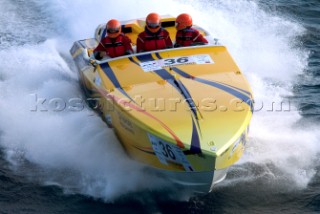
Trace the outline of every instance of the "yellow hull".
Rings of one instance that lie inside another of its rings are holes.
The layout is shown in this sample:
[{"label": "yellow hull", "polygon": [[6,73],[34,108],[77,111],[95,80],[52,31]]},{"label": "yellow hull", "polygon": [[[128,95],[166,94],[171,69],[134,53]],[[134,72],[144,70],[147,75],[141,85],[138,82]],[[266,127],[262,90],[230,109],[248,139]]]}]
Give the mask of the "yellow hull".
[{"label": "yellow hull", "polygon": [[[96,106],[109,126],[112,126],[120,141],[130,157],[147,165],[158,169],[171,178],[175,183],[190,185],[194,184],[194,189],[201,186],[201,191],[212,188],[212,183],[216,183],[224,178],[227,168],[239,160],[243,153],[248,132],[248,128],[253,110],[253,99],[250,86],[224,46],[212,45],[163,50],[138,54],[100,61],[96,61],[95,67],[89,63],[88,57],[97,43],[95,39],[89,39],[76,42],[71,50],[73,56],[79,70],[80,79],[88,97],[95,97]],[[135,33],[131,32],[129,36],[136,37]]]}]

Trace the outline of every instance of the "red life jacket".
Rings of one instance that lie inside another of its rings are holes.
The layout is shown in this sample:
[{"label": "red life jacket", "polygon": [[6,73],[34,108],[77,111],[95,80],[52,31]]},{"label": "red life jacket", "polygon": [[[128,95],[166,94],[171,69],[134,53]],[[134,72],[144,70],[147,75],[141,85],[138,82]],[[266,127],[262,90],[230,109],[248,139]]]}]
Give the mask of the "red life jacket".
[{"label": "red life jacket", "polygon": [[133,51],[131,45],[131,41],[128,37],[123,34],[120,34],[119,36],[113,39],[113,38],[106,37],[102,39],[98,46],[95,48],[94,52],[105,51],[109,57],[110,56],[112,58],[120,56],[122,56],[129,53],[133,53]]},{"label": "red life jacket", "polygon": [[199,42],[204,43],[208,43],[208,42],[199,31],[193,28],[188,28],[181,30],[177,31],[176,38],[176,46],[189,46],[193,44],[193,43],[197,43]]},{"label": "red life jacket", "polygon": [[146,29],[138,35],[137,42],[137,52],[150,51],[155,50],[168,48],[172,48],[172,44],[173,45],[169,35],[168,31],[162,28],[156,33],[152,33]]}]

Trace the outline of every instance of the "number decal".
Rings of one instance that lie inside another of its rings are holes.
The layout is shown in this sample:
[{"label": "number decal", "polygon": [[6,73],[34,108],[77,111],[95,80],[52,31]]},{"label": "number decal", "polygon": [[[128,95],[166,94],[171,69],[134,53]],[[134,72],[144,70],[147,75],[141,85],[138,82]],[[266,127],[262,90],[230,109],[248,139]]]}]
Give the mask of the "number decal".
[{"label": "number decal", "polygon": [[211,57],[210,55],[206,54],[199,54],[201,55],[183,56],[178,57],[149,61],[140,63],[140,65],[145,72],[148,72],[157,70],[170,66],[188,65],[195,64],[214,64],[214,62]]},{"label": "number decal", "polygon": [[177,62],[181,64],[186,63],[190,60],[189,59],[188,57],[180,57],[182,58],[179,58],[178,57]]},{"label": "number decal", "polygon": [[174,58],[166,59],[164,61],[164,65],[167,66],[171,65],[184,64],[188,62],[189,62],[189,58],[187,57],[182,57],[178,58]]},{"label": "number decal", "polygon": [[165,66],[175,64],[175,59],[165,59],[164,61],[165,63],[163,64],[167,65]]},{"label": "number decal", "polygon": [[158,142],[159,144],[162,148],[162,154],[166,157],[168,157],[168,153],[167,153],[165,145],[160,141]]},{"label": "number decal", "polygon": [[193,169],[182,150],[178,146],[171,143],[169,143],[149,133],[148,132],[148,136],[152,145],[155,154],[161,163],[167,165],[174,163],[183,166],[183,168],[187,171],[193,171]]},{"label": "number decal", "polygon": [[164,145],[164,143],[160,141],[158,142],[159,144],[162,148],[162,154],[167,158],[171,158],[172,160],[176,160],[176,157],[173,151],[173,150],[169,144]]},{"label": "number decal", "polygon": [[172,150],[172,149],[168,143],[166,146],[166,148],[167,152],[171,159],[176,160],[176,157],[173,151]]}]

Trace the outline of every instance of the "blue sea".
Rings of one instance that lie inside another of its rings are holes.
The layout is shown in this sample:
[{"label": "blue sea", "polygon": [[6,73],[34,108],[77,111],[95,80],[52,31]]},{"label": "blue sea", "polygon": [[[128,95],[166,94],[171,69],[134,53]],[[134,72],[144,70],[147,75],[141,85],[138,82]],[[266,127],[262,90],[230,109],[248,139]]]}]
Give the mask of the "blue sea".
[{"label": "blue sea", "polygon": [[[320,0],[213,0],[185,1],[127,0],[113,2],[98,0],[0,0],[0,195],[0,214],[111,213],[291,213],[320,213]],[[69,51],[74,41],[93,37],[96,26],[112,18],[123,20],[145,17],[149,12],[176,15],[186,11],[193,16],[194,22],[208,30],[210,34],[226,46],[248,80],[254,93],[255,101],[255,112],[251,122],[249,138],[244,156],[229,171],[227,178],[216,186],[211,193],[200,195],[193,195],[173,187],[148,171],[145,167],[127,157],[114,134],[95,112],[86,106],[80,111],[74,111],[66,106],[57,112],[54,99],[67,100],[84,97],[79,85],[76,69]]]}]

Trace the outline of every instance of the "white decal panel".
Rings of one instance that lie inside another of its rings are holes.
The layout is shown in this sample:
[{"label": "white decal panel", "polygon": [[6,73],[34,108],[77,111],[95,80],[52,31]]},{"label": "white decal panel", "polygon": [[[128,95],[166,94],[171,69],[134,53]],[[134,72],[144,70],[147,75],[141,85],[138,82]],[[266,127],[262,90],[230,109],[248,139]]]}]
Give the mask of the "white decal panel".
[{"label": "white decal panel", "polygon": [[100,76],[97,76],[94,81],[96,85],[101,86],[101,84],[102,80],[101,80]]},{"label": "white decal panel", "polygon": [[149,71],[159,70],[166,67],[176,66],[180,65],[197,64],[214,64],[214,62],[210,56],[211,55],[205,54],[201,55],[185,56],[180,57],[168,58],[159,60],[149,61],[141,63],[140,64],[140,65],[145,72],[151,72]]},{"label": "white decal panel", "polygon": [[193,57],[192,55],[193,61],[194,59],[195,64],[214,64],[214,62],[210,56],[211,55],[194,55]]},{"label": "white decal panel", "polygon": [[162,69],[162,68],[158,62],[159,61],[150,61],[146,62],[140,63],[141,68],[146,72],[150,72],[150,71]]},{"label": "white decal panel", "polygon": [[186,171],[193,171],[192,167],[184,154],[180,148],[176,145],[166,142],[163,140],[153,135],[149,134],[148,135],[150,141],[151,141],[153,149],[160,162],[163,164],[168,165],[168,162],[174,162],[174,163],[182,165]]}]

